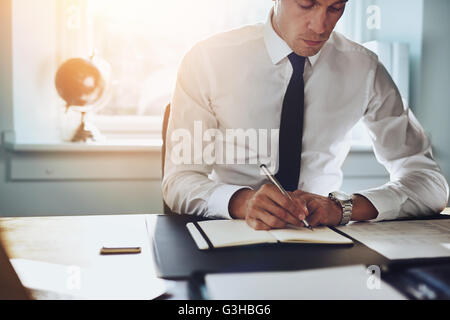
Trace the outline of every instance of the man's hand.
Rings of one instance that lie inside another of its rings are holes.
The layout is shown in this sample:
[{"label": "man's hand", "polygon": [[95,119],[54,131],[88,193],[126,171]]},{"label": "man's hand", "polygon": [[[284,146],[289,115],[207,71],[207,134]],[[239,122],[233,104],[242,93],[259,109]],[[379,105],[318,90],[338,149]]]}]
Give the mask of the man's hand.
[{"label": "man's hand", "polygon": [[289,193],[294,200],[292,201],[286,197],[272,184],[265,184],[257,191],[246,189],[240,190],[234,194],[229,203],[229,211],[232,218],[237,219],[245,219],[249,226],[256,230],[268,230],[276,228],[285,228],[287,224],[299,226],[304,226],[301,220],[305,218],[307,214],[307,210],[306,205],[302,199],[294,197],[294,193]]},{"label": "man's hand", "polygon": [[[307,216],[306,220],[313,228],[319,225],[332,226],[338,226],[342,220],[342,214],[343,216],[342,208],[334,201],[326,197],[309,193],[299,190],[298,190],[293,193],[296,199],[302,200],[300,201],[306,204],[307,210]],[[355,194],[353,198],[352,221],[366,221],[375,219],[378,215],[378,211],[368,199],[361,195]]]},{"label": "man's hand", "polygon": [[342,219],[343,212],[341,207],[334,201],[326,197],[309,193],[299,190],[294,192],[295,198],[300,200],[306,204],[308,211],[307,215],[306,220],[312,227],[316,227],[320,225],[331,226],[335,226],[339,225]]}]

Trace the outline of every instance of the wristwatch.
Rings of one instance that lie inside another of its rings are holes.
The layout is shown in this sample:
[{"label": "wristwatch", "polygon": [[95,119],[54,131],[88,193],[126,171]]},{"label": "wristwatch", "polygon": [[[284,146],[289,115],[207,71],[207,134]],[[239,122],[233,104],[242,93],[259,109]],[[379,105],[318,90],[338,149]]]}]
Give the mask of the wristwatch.
[{"label": "wristwatch", "polygon": [[328,195],[329,198],[337,203],[342,209],[343,215],[342,214],[342,219],[340,223],[340,225],[346,225],[350,222],[352,215],[353,202],[352,197],[340,191],[336,191],[338,192],[333,192]]}]

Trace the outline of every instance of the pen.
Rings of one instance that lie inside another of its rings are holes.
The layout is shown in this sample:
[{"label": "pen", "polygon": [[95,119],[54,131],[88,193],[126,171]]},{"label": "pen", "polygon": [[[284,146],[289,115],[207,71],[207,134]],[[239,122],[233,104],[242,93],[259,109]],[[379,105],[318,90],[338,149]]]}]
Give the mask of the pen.
[{"label": "pen", "polygon": [[128,254],[138,254],[142,252],[142,251],[141,247],[103,247],[100,253],[103,255],[109,255]]},{"label": "pen", "polygon": [[[294,201],[290,195],[286,191],[283,187],[272,174],[264,164],[260,166],[260,167],[271,182],[278,188],[280,192],[293,202]],[[302,221],[306,227],[312,231],[313,231],[313,229],[304,218]]]}]

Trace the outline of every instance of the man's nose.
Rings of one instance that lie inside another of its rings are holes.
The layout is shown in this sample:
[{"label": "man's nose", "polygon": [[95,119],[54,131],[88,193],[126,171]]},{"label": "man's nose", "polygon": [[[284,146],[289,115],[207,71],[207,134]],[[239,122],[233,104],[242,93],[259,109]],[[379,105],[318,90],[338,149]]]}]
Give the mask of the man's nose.
[{"label": "man's nose", "polygon": [[326,32],[326,24],[327,14],[326,10],[316,10],[312,15],[309,25],[309,29],[315,33],[320,35]]}]

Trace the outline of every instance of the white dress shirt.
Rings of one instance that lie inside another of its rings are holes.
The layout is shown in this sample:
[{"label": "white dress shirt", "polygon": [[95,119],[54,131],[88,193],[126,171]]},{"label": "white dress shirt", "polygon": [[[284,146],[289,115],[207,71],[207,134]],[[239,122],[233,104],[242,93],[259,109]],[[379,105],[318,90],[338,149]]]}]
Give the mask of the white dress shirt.
[{"label": "white dress shirt", "polygon": [[[357,192],[371,201],[379,213],[376,221],[426,215],[438,212],[446,206],[450,188],[433,158],[430,142],[409,108],[404,106],[398,90],[387,72],[374,53],[334,32],[318,54],[306,60],[304,76],[305,87],[304,129],[300,179],[298,189],[325,196],[330,192],[339,190],[343,181],[342,165],[351,148],[351,129],[362,118],[372,138],[374,152],[378,160],[390,172],[390,182],[378,188]],[[174,212],[219,218],[230,218],[228,207],[230,199],[235,192],[243,188],[257,189],[269,181],[260,173],[259,164],[233,164],[207,163],[193,159],[192,164],[175,162],[172,156],[177,142],[177,129],[183,129],[195,136],[194,121],[201,121],[203,130],[214,129],[224,132],[228,129],[279,129],[283,101],[293,70],[287,57],[293,50],[274,32],[270,17],[266,23],[247,26],[214,36],[195,45],[187,54],[181,64],[172,101],[172,110],[168,128],[165,170],[162,186],[165,201]],[[277,153],[278,141],[271,141]]]}]

